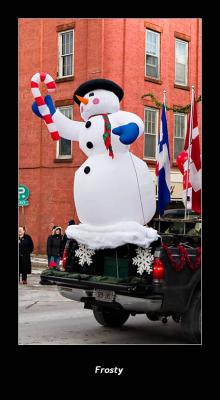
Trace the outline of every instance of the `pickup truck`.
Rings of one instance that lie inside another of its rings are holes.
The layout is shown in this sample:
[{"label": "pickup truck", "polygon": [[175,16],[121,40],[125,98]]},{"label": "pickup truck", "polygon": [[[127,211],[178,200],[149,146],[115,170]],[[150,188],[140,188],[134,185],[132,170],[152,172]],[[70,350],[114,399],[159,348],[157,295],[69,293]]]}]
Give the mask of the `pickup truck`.
[{"label": "pickup truck", "polygon": [[165,324],[170,316],[176,323],[180,323],[187,343],[200,344],[201,340],[201,237],[200,233],[201,219],[198,215],[190,215],[184,218],[184,210],[169,210],[160,218],[154,218],[153,225],[157,229],[160,236],[158,240],[152,243],[149,249],[143,249],[135,245],[129,244],[113,249],[105,249],[87,252],[76,240],[67,240],[61,267],[46,270],[41,273],[40,284],[56,284],[63,297],[84,303],[84,309],[91,309],[97,322],[103,326],[118,327],[124,324],[129,317],[138,314],[145,314],[152,321],[160,321]]}]

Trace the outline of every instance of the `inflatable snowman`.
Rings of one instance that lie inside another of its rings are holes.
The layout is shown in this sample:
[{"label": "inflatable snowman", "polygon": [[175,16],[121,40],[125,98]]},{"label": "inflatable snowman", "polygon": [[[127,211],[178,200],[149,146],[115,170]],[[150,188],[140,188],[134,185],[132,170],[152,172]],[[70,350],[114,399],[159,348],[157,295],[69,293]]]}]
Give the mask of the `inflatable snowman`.
[{"label": "inflatable snowman", "polygon": [[[74,185],[74,197],[77,213],[81,224],[67,227],[66,233],[69,238],[73,238],[92,249],[109,248],[114,248],[127,243],[132,243],[147,248],[158,236],[155,230],[145,226],[152,218],[156,209],[155,189],[152,178],[146,163],[134,155],[129,150],[130,145],[144,132],[144,126],[142,120],[135,114],[120,110],[120,103],[124,94],[122,89],[112,81],[104,79],[94,79],[86,82],[79,86],[74,93],[73,98],[80,108],[80,113],[84,122],[71,120],[64,116],[59,110],[55,110],[50,96],[45,96],[45,101],[50,110],[54,124],[61,137],[74,141],[78,141],[81,149],[88,157],[75,174]],[[40,117],[40,110],[34,102],[33,111]]]}]

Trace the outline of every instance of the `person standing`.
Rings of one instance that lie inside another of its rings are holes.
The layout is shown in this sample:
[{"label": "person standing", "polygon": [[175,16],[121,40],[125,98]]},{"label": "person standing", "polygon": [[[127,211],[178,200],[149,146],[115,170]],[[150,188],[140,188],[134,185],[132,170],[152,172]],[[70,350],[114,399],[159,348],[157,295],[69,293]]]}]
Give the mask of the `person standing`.
[{"label": "person standing", "polygon": [[23,284],[27,284],[27,274],[31,274],[31,270],[32,268],[31,263],[31,259],[30,254],[33,252],[34,248],[33,240],[32,240],[31,236],[26,233],[25,228],[26,227],[20,226],[18,231],[19,235],[19,283],[20,281],[20,276],[21,276]]},{"label": "person standing", "polygon": [[61,227],[57,226],[54,226],[52,230],[52,234],[48,237],[47,242],[47,250],[48,262],[48,266],[49,266],[51,262],[55,262],[57,265],[58,267],[62,251],[62,231]]},{"label": "person standing", "polygon": [[56,227],[57,226],[53,226],[52,231],[51,229],[51,234],[48,236],[47,241],[47,251],[48,263],[48,267],[50,264],[52,255],[51,254],[51,243],[52,239],[51,236],[53,236],[55,231],[54,231]]},{"label": "person standing", "polygon": [[[61,256],[62,258],[63,254],[67,240],[68,239],[66,234],[65,232],[62,239],[62,243],[61,245],[62,251]],[[73,225],[75,225],[75,221],[73,219],[68,221],[68,226]]]}]

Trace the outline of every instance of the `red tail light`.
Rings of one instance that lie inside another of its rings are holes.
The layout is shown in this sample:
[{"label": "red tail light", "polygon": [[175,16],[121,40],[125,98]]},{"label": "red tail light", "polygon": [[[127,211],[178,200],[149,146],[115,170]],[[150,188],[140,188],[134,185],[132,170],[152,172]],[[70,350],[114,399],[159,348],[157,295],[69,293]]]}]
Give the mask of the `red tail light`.
[{"label": "red tail light", "polygon": [[66,268],[66,264],[68,253],[67,249],[65,249],[63,255],[62,262],[62,266],[64,270]]},{"label": "red tail light", "polygon": [[154,261],[153,265],[152,278],[155,280],[160,280],[164,279],[165,271],[164,265],[162,261],[160,259],[156,258]]}]

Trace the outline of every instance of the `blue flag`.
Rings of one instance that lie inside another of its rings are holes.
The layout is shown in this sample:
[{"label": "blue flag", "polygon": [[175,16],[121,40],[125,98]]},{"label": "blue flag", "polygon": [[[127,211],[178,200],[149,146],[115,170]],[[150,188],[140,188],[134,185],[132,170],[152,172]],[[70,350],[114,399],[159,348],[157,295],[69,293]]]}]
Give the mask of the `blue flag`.
[{"label": "blue flag", "polygon": [[158,200],[159,214],[162,216],[166,207],[170,202],[170,159],[169,146],[168,133],[166,115],[165,105],[163,103],[162,111],[160,129],[160,138],[158,146]]}]

